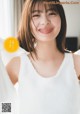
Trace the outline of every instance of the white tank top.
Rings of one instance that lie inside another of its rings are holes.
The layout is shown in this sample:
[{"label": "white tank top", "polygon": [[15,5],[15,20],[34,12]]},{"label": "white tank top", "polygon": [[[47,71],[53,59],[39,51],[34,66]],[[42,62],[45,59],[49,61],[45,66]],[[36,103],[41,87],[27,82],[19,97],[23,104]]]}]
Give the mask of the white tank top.
[{"label": "white tank top", "polygon": [[80,100],[80,88],[79,81],[76,74],[74,67],[73,57],[71,53],[65,53],[65,56],[63,61],[56,75],[51,77],[45,78],[39,75],[34,68],[27,54],[22,54],[21,57],[21,64],[19,76],[19,93],[20,109],[20,113],[18,114],[79,114]]}]

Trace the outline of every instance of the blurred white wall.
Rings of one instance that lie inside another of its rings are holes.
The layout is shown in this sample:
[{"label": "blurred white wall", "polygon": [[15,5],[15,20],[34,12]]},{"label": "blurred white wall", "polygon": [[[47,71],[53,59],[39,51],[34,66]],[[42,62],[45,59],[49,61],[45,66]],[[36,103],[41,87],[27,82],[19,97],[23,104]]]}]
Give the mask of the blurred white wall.
[{"label": "blurred white wall", "polygon": [[0,0],[0,38],[4,39],[10,36],[13,36],[14,34],[14,12],[13,14],[14,9],[13,8],[14,4],[13,0]]},{"label": "blurred white wall", "polygon": [[64,2],[68,1],[67,2],[73,1],[74,2],[79,2],[79,4],[64,4],[63,6],[65,11],[67,22],[67,36],[77,36],[79,40],[78,44],[80,47],[80,0],[61,0],[62,3],[62,1]]}]

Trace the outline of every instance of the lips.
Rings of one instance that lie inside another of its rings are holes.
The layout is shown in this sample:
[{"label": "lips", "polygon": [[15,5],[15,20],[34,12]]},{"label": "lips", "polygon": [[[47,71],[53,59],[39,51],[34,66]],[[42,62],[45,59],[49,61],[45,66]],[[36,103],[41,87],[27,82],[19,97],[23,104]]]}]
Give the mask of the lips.
[{"label": "lips", "polygon": [[40,32],[44,34],[48,34],[52,32],[53,30],[53,28],[45,28],[43,29],[39,29],[39,33]]}]

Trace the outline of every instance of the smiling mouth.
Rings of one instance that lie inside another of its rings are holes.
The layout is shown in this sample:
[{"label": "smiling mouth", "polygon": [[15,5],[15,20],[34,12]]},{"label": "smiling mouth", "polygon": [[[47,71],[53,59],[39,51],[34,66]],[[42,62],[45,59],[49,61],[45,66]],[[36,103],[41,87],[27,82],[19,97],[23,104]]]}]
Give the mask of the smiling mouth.
[{"label": "smiling mouth", "polygon": [[51,29],[39,29],[39,33],[40,32],[44,34],[48,34],[52,32],[53,30],[53,28],[49,28]]}]

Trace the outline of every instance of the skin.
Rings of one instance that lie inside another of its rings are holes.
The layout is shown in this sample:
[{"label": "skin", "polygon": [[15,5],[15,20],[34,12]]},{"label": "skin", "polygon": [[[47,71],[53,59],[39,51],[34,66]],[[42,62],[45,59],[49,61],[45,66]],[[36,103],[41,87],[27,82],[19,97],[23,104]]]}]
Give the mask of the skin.
[{"label": "skin", "polygon": [[[47,7],[45,11],[45,9],[43,5],[39,5],[39,7],[38,7],[37,3],[34,9],[35,10],[39,10],[40,12],[41,13],[36,12],[32,14],[32,19],[30,25],[32,33],[34,36],[36,40],[37,44],[37,46],[35,47],[37,51],[37,54],[39,59],[37,60],[34,53],[32,53],[35,59],[35,62],[30,55],[30,53],[28,56],[37,72],[42,76],[46,78],[48,77],[48,78],[52,76],[52,75],[56,75],[56,74],[58,71],[64,59],[64,54],[63,54],[57,49],[56,42],[56,38],[60,31],[61,25],[61,21],[60,17],[56,12],[51,10]],[[20,57],[16,57],[14,58],[7,64],[6,68],[12,82],[14,84],[18,81],[18,77],[20,68]],[[79,55],[75,55],[73,54],[74,63],[75,69],[77,76],[78,78],[80,74],[80,57]],[[14,67],[15,65],[16,67],[16,68]]]}]

